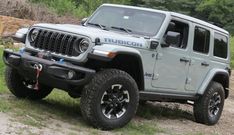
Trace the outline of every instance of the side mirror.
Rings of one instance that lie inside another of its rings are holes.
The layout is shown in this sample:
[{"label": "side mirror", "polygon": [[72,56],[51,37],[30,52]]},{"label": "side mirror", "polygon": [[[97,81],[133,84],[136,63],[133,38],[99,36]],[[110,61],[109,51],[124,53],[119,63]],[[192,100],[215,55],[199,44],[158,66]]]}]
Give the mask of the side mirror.
[{"label": "side mirror", "polygon": [[85,23],[88,19],[89,18],[83,18],[80,23],[82,24],[80,25],[84,25]]},{"label": "side mirror", "polygon": [[151,41],[150,45],[150,49],[156,49],[158,47],[159,43],[156,41]]},{"label": "side mirror", "polygon": [[165,43],[161,44],[162,47],[168,47],[172,45],[174,46],[178,46],[180,42],[180,40],[181,34],[177,32],[169,31],[168,31],[165,38]]}]

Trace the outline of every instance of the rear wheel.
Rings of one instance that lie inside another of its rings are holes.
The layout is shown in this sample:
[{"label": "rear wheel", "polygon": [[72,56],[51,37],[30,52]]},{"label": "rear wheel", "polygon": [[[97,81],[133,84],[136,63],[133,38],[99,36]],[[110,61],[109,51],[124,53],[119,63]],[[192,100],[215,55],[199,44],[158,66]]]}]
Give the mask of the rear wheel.
[{"label": "rear wheel", "polygon": [[10,67],[6,67],[5,74],[5,78],[7,86],[8,87],[12,94],[19,98],[27,98],[33,100],[39,100],[44,98],[51,93],[52,89],[52,88],[49,87],[41,84],[39,85],[39,89],[37,90],[34,89],[33,86],[34,83],[29,81],[25,81],[23,77],[19,75],[19,73],[14,69]]},{"label": "rear wheel", "polygon": [[132,77],[126,73],[126,72],[114,69],[110,69],[99,72],[96,75],[89,84],[85,86],[81,98],[81,111],[85,119],[96,128],[100,128],[106,130],[108,130],[121,127],[127,124],[132,118],[136,112],[138,104],[139,99],[138,90],[136,83]]},{"label": "rear wheel", "polygon": [[222,113],[224,104],[225,96],[224,90],[222,85],[220,83],[216,82],[211,82],[203,96],[201,97],[195,102],[194,107],[194,113],[195,119],[197,122],[209,125],[213,125],[217,123]]}]

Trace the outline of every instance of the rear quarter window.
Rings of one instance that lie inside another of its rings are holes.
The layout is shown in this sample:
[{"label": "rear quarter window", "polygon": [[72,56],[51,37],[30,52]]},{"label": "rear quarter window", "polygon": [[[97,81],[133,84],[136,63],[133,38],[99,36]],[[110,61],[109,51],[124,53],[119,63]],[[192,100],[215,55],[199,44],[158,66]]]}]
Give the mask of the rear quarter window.
[{"label": "rear quarter window", "polygon": [[227,36],[221,35],[223,34],[215,33],[214,36],[214,52],[213,54],[214,56],[226,59],[227,58],[228,44],[228,40]]},{"label": "rear quarter window", "polygon": [[210,31],[206,29],[196,26],[195,29],[194,37],[194,41],[193,50],[197,52],[207,54],[209,52],[210,38]]}]

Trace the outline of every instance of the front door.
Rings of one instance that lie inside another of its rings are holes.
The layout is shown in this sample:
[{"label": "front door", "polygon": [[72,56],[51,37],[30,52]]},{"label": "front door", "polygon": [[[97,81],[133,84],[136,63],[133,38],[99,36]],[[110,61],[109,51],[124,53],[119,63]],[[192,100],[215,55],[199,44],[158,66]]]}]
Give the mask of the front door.
[{"label": "front door", "polygon": [[152,82],[152,86],[159,90],[159,91],[162,90],[162,92],[170,91],[181,90],[183,91],[185,86],[187,74],[189,66],[190,60],[188,48],[189,30],[189,23],[185,21],[182,21],[178,19],[173,19],[169,25],[167,31],[166,29],[165,36],[168,32],[172,32],[179,33],[180,35],[180,41],[176,44],[172,44],[168,47],[162,47],[158,49],[158,52],[155,64],[154,71],[154,76]]}]

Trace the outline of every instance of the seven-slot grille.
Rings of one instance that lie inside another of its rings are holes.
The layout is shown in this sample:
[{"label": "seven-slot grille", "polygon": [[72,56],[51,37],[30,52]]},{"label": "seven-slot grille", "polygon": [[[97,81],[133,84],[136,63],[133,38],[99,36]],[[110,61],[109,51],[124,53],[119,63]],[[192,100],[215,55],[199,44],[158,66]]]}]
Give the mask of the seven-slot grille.
[{"label": "seven-slot grille", "polygon": [[75,47],[78,46],[81,39],[79,37],[63,33],[60,33],[52,31],[44,30],[40,29],[38,34],[34,42],[31,42],[31,46],[32,46],[35,48],[44,50],[64,55],[73,56],[77,56],[80,54]]}]

